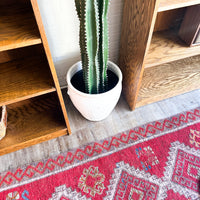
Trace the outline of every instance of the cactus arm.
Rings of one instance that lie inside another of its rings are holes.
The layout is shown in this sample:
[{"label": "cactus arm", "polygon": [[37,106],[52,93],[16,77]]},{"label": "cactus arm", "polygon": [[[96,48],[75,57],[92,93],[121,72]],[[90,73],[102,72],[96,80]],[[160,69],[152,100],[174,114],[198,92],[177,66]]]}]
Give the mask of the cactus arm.
[{"label": "cactus arm", "polygon": [[97,83],[98,87],[96,93],[99,93],[100,91],[100,65],[98,57],[99,47],[100,31],[99,15],[99,9],[98,9],[99,7],[98,0],[94,0],[95,12],[96,29],[97,45],[95,58],[96,74]]},{"label": "cactus arm", "polygon": [[89,65],[88,66],[88,83],[89,93],[98,93],[99,89],[99,82],[98,73],[99,75],[98,69],[99,71],[97,64],[98,41],[98,27],[96,22],[98,19],[97,15],[98,16],[97,12],[98,10],[96,6],[96,0],[86,0],[86,7],[85,14],[86,12],[85,19],[85,28],[86,34],[87,52]]},{"label": "cactus arm", "polygon": [[100,26],[100,32],[99,49],[99,55],[100,71],[100,80],[101,90],[104,91],[106,90],[107,80],[107,71],[108,53],[109,53],[108,50],[108,30],[107,15],[109,3],[109,0],[98,0],[99,2],[99,12],[100,18],[99,16]]},{"label": "cactus arm", "polygon": [[103,5],[102,22],[102,51],[103,49],[102,56],[103,63],[102,78],[102,84],[104,88],[104,90],[107,84],[107,67],[109,51],[108,33],[108,23],[107,16],[108,14],[109,0],[103,0]]},{"label": "cactus arm", "polygon": [[102,77],[103,65],[102,50],[103,52],[102,45],[102,15],[103,1],[101,0],[96,0],[98,1],[99,17],[98,22],[99,20],[99,41],[98,56],[99,67],[100,75],[100,90],[103,91],[104,89],[102,85]]},{"label": "cactus arm", "polygon": [[83,77],[85,85],[85,92],[89,93],[88,82],[88,58],[86,46],[86,39],[85,22],[86,24],[85,18],[86,0],[76,0],[80,2],[78,3],[76,3],[77,12],[78,16],[80,13],[80,32],[79,39],[80,37],[79,43],[81,54],[82,65],[83,71]]}]

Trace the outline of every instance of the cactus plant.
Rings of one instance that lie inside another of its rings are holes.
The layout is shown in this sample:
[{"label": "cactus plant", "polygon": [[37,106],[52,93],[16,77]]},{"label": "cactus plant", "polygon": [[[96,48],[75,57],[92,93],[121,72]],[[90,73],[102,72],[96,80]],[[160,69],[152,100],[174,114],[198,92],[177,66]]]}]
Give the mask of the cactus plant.
[{"label": "cactus plant", "polygon": [[92,94],[97,94],[106,91],[107,81],[107,73],[108,51],[108,26],[107,17],[109,2],[109,0],[75,0],[76,9],[80,23],[80,40],[79,40],[81,55],[83,74],[83,78],[85,85],[85,92]]}]

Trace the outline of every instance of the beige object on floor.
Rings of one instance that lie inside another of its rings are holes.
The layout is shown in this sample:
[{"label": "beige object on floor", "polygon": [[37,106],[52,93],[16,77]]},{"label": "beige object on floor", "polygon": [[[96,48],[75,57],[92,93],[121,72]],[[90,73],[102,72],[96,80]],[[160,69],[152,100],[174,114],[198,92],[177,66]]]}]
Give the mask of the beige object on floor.
[{"label": "beige object on floor", "polygon": [[4,137],[6,133],[7,121],[7,115],[6,106],[2,106],[2,111],[0,125],[0,140]]}]

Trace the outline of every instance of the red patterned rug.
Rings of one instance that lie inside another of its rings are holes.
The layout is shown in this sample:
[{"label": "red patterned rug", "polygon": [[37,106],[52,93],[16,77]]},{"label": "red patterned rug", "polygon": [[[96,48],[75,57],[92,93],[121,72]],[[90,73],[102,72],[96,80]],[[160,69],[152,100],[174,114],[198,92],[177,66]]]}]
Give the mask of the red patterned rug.
[{"label": "red patterned rug", "polygon": [[195,200],[200,199],[200,108],[197,109],[174,116],[168,119],[158,121],[147,124],[113,136],[102,141],[91,143],[87,145],[67,152],[52,158],[20,168],[5,172],[0,174],[0,200],[14,200],[18,199],[23,200],[91,200],[116,200],[164,200]]}]

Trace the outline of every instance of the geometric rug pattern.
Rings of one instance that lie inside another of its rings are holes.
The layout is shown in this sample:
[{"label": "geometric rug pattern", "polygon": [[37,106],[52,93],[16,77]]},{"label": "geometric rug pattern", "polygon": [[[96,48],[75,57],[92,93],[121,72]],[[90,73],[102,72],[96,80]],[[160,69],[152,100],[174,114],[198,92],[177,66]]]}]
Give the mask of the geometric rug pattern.
[{"label": "geometric rug pattern", "polygon": [[196,109],[173,116],[169,118],[149,123],[123,132],[101,141],[97,141],[53,157],[36,163],[28,163],[24,166],[4,172],[0,174],[0,199],[10,200],[21,199],[28,200],[32,199],[67,200],[94,200],[98,199],[111,200],[164,200],[195,200],[200,199],[200,107]]}]

